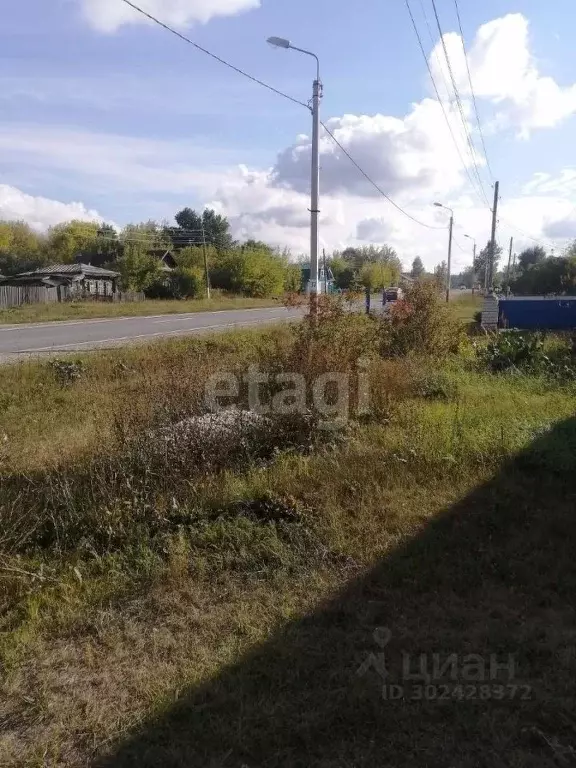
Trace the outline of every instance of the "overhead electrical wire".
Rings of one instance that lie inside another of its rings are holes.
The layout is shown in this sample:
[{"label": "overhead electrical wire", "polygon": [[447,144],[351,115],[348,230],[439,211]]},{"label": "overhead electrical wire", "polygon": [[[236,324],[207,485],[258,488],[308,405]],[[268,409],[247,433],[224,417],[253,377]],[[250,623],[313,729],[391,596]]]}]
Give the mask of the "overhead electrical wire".
[{"label": "overhead electrical wire", "polygon": [[192,40],[129,0],[120,0],[124,3],[150,20],[162,27],[185,42],[191,45],[201,52],[234,71],[257,84],[294,103],[309,109],[307,104],[285,93],[239,68],[203,47],[193,41]]},{"label": "overhead electrical wire", "polygon": [[466,66],[468,80],[478,129],[487,166],[491,178],[494,182],[494,177],[490,163],[486,146],[483,132],[473,84],[471,74],[468,57],[460,14],[458,0],[454,0],[459,29]]},{"label": "overhead electrical wire", "polygon": [[[465,161],[456,138],[447,112],[431,69],[417,25],[410,5],[409,0],[404,0],[407,9],[410,17],[413,29],[415,34],[433,86],[435,94],[443,113],[448,129],[464,170],[468,178],[473,189],[478,196],[484,206],[486,200],[486,196],[482,189],[482,195],[478,191],[476,182],[470,171],[469,167]],[[490,208],[489,202],[488,207]]]},{"label": "overhead electrical wire", "polygon": [[[241,75],[282,97],[309,110],[311,106],[294,98],[246,72],[206,49],[137,5],[130,0],[120,0],[128,6],[198,50]],[[389,202],[398,210],[417,224],[432,229],[443,229],[422,222],[412,216],[390,198],[368,175],[359,165],[350,154],[335,138],[328,128],[322,124],[327,133],[359,171],[378,191]]]},{"label": "overhead electrical wire", "polygon": [[446,229],[446,227],[439,227],[427,224],[417,219],[406,211],[384,192],[380,186],[375,182],[371,178],[337,139],[323,122],[321,124],[327,134],[332,140],[348,158],[357,169],[378,192],[401,213],[408,218],[421,226],[431,229]]},{"label": "overhead electrical wire", "polygon": [[469,149],[475,173],[479,183],[482,194],[489,208],[490,204],[486,194],[476,159],[476,152],[471,134],[468,128],[467,122],[458,88],[451,64],[438,13],[435,0],[431,0],[431,2],[434,13],[442,47],[445,55],[446,63],[458,109]]}]

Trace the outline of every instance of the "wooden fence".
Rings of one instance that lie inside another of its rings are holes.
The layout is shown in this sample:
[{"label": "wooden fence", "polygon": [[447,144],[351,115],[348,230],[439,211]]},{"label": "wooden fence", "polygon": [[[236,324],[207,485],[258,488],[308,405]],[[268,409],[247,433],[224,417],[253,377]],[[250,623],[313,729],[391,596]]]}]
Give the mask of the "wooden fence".
[{"label": "wooden fence", "polygon": [[30,303],[45,303],[58,301],[58,289],[38,286],[10,286],[0,285],[0,308],[4,308],[15,307]]},{"label": "wooden fence", "polygon": [[66,286],[50,288],[39,286],[16,286],[0,285],[0,309],[18,307],[27,304],[45,303],[71,300],[117,302],[132,302],[145,300],[144,292],[119,292],[109,295],[88,294],[84,297],[72,295]]}]

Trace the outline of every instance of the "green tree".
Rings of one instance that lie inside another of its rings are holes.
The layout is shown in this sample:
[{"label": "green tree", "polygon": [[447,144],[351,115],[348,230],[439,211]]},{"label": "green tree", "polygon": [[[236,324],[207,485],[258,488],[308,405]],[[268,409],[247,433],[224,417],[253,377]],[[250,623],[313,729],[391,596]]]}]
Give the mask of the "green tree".
[{"label": "green tree", "polygon": [[434,269],[434,281],[438,289],[440,290],[445,288],[447,279],[448,272],[446,260],[441,262]]},{"label": "green tree", "polygon": [[484,249],[481,250],[476,259],[474,267],[475,267],[475,273],[480,284],[484,285],[487,268],[489,272],[490,261],[492,261],[492,269],[493,275],[496,275],[498,269],[498,265],[502,254],[502,247],[496,244],[493,257],[492,256],[492,246],[491,242],[488,242]]},{"label": "green tree", "polygon": [[292,263],[288,263],[285,268],[284,286],[284,290],[291,293],[300,292],[302,285],[302,272],[299,264]]},{"label": "green tree", "polygon": [[329,266],[331,267],[334,277],[336,287],[342,290],[347,290],[352,289],[356,278],[356,273],[353,266],[341,256],[335,256],[329,262]]},{"label": "green tree", "polygon": [[218,255],[214,270],[211,270],[211,282],[214,287],[235,293],[253,297],[268,297],[282,294],[285,284],[287,264],[282,256],[261,251],[248,251],[240,249],[232,249]]},{"label": "green tree", "polygon": [[27,224],[21,221],[0,221],[0,274],[11,275],[34,269],[42,264],[44,260],[43,247],[43,238],[39,235]]},{"label": "green tree", "polygon": [[90,256],[96,249],[96,239],[101,226],[96,222],[90,222],[79,220],[73,220],[55,226],[49,229],[46,244],[46,257],[51,263],[68,264],[77,261],[90,261]]},{"label": "green tree", "polygon": [[519,270],[524,271],[534,265],[544,261],[547,257],[545,249],[541,246],[537,245],[526,249],[521,253],[518,259]]},{"label": "green tree", "polygon": [[411,273],[411,277],[416,280],[420,279],[424,275],[425,271],[424,265],[420,256],[416,256],[412,262]]},{"label": "green tree", "polygon": [[576,295],[576,254],[571,255],[569,249],[567,255],[559,257],[550,257],[531,266],[522,272],[518,276],[512,283],[511,288],[514,293],[520,295],[538,295],[559,294]]},{"label": "green tree", "polygon": [[221,251],[229,249],[233,246],[233,239],[230,233],[230,225],[226,217],[216,213],[213,209],[204,209],[201,214],[190,208],[184,208],[174,216],[178,226],[167,228],[167,233],[171,238],[175,249],[185,247],[193,242],[202,243],[204,237],[206,242]]}]

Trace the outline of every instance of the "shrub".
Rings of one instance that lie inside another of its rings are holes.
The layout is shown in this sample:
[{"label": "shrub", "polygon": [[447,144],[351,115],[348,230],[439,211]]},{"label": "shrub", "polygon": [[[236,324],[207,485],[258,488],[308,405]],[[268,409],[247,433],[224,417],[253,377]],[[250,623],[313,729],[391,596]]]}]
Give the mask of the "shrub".
[{"label": "shrub", "polygon": [[452,314],[437,292],[433,284],[418,281],[407,290],[403,300],[396,302],[381,322],[381,334],[380,351],[383,356],[401,356],[413,353],[440,358],[457,353],[465,332],[460,322]]},{"label": "shrub", "polygon": [[178,299],[194,298],[202,294],[205,288],[205,282],[202,274],[200,270],[196,268],[179,267],[173,272],[167,275],[163,275],[159,278],[150,286],[145,291],[147,299]]},{"label": "shrub", "polygon": [[506,331],[493,335],[487,345],[477,346],[477,354],[479,359],[491,372],[520,371],[524,373],[541,374],[558,378],[572,380],[576,379],[576,366],[572,357],[570,348],[565,344],[557,345],[555,349],[547,347],[543,336],[538,333],[527,333],[519,331]]},{"label": "shrub", "polygon": [[85,369],[84,364],[81,360],[77,361],[61,360],[57,359],[49,362],[49,367],[53,372],[58,382],[62,386],[68,386],[80,379],[83,374]]}]

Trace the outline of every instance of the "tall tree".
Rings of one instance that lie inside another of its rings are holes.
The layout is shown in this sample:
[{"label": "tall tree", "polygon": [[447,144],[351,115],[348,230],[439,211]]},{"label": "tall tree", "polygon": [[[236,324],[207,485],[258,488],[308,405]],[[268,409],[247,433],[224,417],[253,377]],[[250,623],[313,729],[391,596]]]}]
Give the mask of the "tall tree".
[{"label": "tall tree", "polygon": [[43,238],[36,233],[27,223],[20,221],[0,221],[0,274],[7,275],[13,275],[19,272],[32,270],[43,263]]},{"label": "tall tree", "polygon": [[425,271],[424,265],[420,256],[416,256],[412,262],[411,273],[411,277],[416,280],[421,278]]},{"label": "tall tree", "polygon": [[439,289],[443,289],[445,287],[448,273],[447,265],[446,261],[443,261],[435,267],[434,272],[434,279]]},{"label": "tall tree", "polygon": [[484,285],[486,272],[492,259],[492,268],[493,275],[496,275],[498,266],[502,253],[502,248],[497,244],[492,258],[492,245],[490,240],[477,256],[474,267],[475,267],[475,273],[480,284]]},{"label": "tall tree", "polygon": [[226,250],[233,246],[233,239],[230,233],[230,225],[226,217],[216,213],[213,209],[204,209],[201,214],[190,208],[184,208],[174,216],[178,227],[167,228],[175,249],[194,244],[201,244],[204,237],[207,244],[212,245],[220,251]]},{"label": "tall tree", "polygon": [[541,246],[537,245],[526,249],[521,253],[518,259],[518,263],[520,270],[524,271],[534,265],[544,261],[547,257],[546,250]]}]

